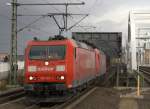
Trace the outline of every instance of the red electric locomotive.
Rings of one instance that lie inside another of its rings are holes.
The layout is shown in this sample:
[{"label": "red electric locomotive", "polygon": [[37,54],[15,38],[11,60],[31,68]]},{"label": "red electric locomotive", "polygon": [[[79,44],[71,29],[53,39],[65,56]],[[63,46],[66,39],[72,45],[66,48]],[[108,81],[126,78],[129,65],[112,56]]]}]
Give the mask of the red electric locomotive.
[{"label": "red electric locomotive", "polygon": [[55,102],[58,101],[65,100],[59,96],[55,96],[56,94],[61,95],[66,95],[66,92],[75,92],[80,88],[83,86],[85,87],[88,82],[93,80],[102,75],[106,72],[106,58],[103,52],[88,45],[84,43],[76,41],[72,39],[65,39],[67,38],[60,40],[38,41],[38,40],[29,42],[25,51],[25,90],[29,98],[34,97],[34,100],[39,98],[40,96],[40,100],[44,100],[47,99]]}]

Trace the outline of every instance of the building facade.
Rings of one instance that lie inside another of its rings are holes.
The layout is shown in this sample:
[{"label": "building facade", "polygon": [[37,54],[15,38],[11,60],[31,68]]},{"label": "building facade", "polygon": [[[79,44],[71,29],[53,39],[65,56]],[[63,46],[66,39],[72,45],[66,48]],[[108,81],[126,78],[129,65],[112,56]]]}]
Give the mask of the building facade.
[{"label": "building facade", "polygon": [[150,63],[150,54],[149,56],[150,50],[149,52],[150,48],[150,10],[140,10],[138,11],[132,11],[129,13],[128,28],[128,36],[127,51],[127,59],[128,67],[133,70],[137,70],[138,65],[149,65]]}]

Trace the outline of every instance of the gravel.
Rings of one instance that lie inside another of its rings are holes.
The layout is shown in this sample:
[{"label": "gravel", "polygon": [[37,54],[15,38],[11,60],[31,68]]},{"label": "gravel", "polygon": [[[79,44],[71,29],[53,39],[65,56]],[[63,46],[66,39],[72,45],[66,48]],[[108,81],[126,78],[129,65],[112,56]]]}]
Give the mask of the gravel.
[{"label": "gravel", "polygon": [[118,109],[119,99],[119,94],[116,92],[117,91],[111,88],[102,88],[100,87],[97,89],[90,95],[84,100],[73,108],[76,109]]},{"label": "gravel", "polygon": [[100,87],[96,89],[93,93],[86,97],[86,99],[85,99],[75,106],[73,109],[150,109],[150,91],[147,91],[142,94],[143,96],[143,98],[137,97],[126,97],[128,98],[124,97],[120,98],[120,92],[112,88],[104,88]]}]

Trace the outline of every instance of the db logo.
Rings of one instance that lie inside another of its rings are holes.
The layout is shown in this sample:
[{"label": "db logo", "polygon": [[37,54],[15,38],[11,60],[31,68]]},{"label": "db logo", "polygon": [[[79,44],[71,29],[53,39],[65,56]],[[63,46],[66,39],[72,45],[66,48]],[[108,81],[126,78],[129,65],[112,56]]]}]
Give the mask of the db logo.
[{"label": "db logo", "polygon": [[40,71],[53,71],[55,69],[52,67],[38,67],[37,70]]}]

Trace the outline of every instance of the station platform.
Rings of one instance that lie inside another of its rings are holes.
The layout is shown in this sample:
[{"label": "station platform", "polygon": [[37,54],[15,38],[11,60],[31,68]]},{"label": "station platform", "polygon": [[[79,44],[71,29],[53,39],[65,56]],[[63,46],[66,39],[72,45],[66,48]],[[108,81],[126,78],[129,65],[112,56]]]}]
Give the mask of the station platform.
[{"label": "station platform", "polygon": [[122,95],[122,91],[114,89],[115,88],[105,88],[97,87],[94,91],[78,104],[71,109],[150,109],[150,101],[149,103],[150,97],[150,90],[147,90],[142,92],[140,97],[135,96],[137,95],[132,95],[132,94],[136,93],[133,91],[133,93],[132,91],[130,96],[130,92],[127,94],[126,95],[128,96],[120,96]]}]

